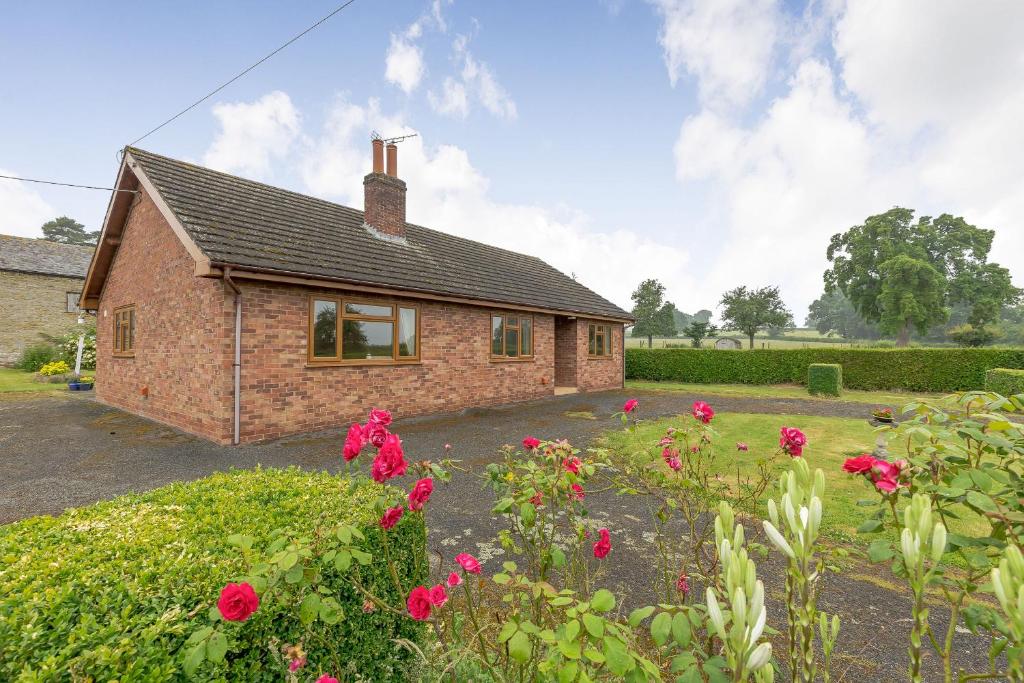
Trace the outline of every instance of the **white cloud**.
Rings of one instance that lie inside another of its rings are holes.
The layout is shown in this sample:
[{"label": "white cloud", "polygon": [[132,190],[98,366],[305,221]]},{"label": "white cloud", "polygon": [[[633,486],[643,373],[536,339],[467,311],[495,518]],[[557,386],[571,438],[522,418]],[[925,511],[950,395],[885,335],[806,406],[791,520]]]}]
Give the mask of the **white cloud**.
[{"label": "white cloud", "polygon": [[706,106],[725,107],[744,105],[760,93],[769,74],[776,40],[780,29],[780,13],[776,0],[650,0],[664,20],[659,36],[671,84],[675,85],[684,72],[696,78],[701,99]]},{"label": "white cloud", "polygon": [[386,66],[385,73],[386,80],[402,89],[407,94],[412,93],[419,85],[425,73],[423,54],[421,48],[411,41],[419,37],[422,30],[419,23],[414,23],[404,35],[391,34],[390,43],[385,62]]},{"label": "white cloud", "polygon": [[464,83],[449,76],[444,79],[441,95],[437,95],[432,91],[428,93],[428,98],[432,107],[437,113],[454,116],[460,118],[464,118],[468,115],[469,107],[468,95]]},{"label": "white cloud", "polygon": [[[638,267],[645,276],[657,277],[680,293],[693,286],[687,271],[687,252],[625,229],[606,234],[592,231],[586,214],[566,207],[547,207],[526,203],[515,204],[498,202],[490,198],[488,178],[472,164],[467,151],[450,144],[430,145],[420,136],[402,142],[399,147],[399,175],[408,183],[408,220],[415,223],[542,258],[565,273],[575,273],[581,282],[627,309],[631,306],[630,294],[639,279]],[[385,114],[374,99],[364,106],[340,98],[332,109],[322,135],[312,138],[299,163],[307,189],[314,194],[359,208],[363,202],[362,180],[370,165],[369,133],[372,129],[393,131],[397,136],[414,132],[399,116]]]},{"label": "white cloud", "polygon": [[222,128],[203,156],[203,163],[209,167],[227,172],[238,172],[252,177],[265,178],[271,174],[271,160],[280,160],[286,156],[301,127],[300,117],[286,92],[274,91],[251,103],[220,103],[214,106],[213,113]]},{"label": "white cloud", "polygon": [[489,65],[476,59],[468,48],[469,38],[465,35],[458,35],[452,43],[453,59],[459,69],[459,78],[446,77],[443,86],[442,94],[438,95],[432,91],[427,95],[432,107],[437,113],[465,118],[469,111],[469,101],[471,96],[492,114],[500,118],[515,120],[518,115],[517,107],[512,97],[500,83]]},{"label": "white cloud", "polygon": [[[41,237],[42,233],[40,228],[42,224],[58,215],[56,211],[39,195],[35,188],[28,183],[6,179],[0,179],[0,233],[28,237]],[[19,175],[12,171],[0,168],[0,175]]]}]

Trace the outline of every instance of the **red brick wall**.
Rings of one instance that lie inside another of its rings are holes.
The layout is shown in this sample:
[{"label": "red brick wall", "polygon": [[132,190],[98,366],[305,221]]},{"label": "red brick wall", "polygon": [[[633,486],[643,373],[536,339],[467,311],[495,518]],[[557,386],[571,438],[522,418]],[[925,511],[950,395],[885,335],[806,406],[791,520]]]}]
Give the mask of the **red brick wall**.
[{"label": "red brick wall", "polygon": [[[148,196],[143,193],[130,212],[124,232],[100,299],[97,320],[97,398],[106,403],[223,443],[230,442],[232,409],[231,397],[232,301],[220,280],[194,277],[194,262]],[[131,304],[136,305],[135,358],[124,358],[112,356],[113,308]],[[141,394],[144,387],[148,388],[148,399]]]},{"label": "red brick wall", "polygon": [[609,325],[612,333],[611,346],[612,353],[611,357],[593,358],[588,357],[589,324],[596,321],[579,318],[577,322],[577,386],[580,391],[590,391],[623,388],[623,328],[622,324],[600,323]]},{"label": "red brick wall", "polygon": [[[371,407],[388,408],[400,417],[541,398],[553,394],[554,358],[554,319],[548,315],[534,314],[535,358],[528,362],[491,362],[489,353],[491,309],[438,302],[419,302],[421,362],[414,365],[310,366],[307,361],[308,296],[318,290],[279,284],[243,282],[243,324],[241,441],[250,442],[274,438],[287,434],[341,426],[363,418]],[[403,301],[399,299],[358,295],[364,301]]]},{"label": "red brick wall", "polygon": [[556,348],[555,365],[555,381],[557,386],[564,387],[575,387],[577,383],[577,348],[578,344],[577,335],[577,320],[563,317],[557,317],[555,323],[555,344]]}]

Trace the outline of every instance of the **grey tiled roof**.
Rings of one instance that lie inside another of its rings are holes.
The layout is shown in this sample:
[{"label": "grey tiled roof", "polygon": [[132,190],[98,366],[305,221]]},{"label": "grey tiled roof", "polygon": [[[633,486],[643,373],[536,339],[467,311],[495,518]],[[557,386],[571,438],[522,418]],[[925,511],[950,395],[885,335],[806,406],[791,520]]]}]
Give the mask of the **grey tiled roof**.
[{"label": "grey tiled roof", "polygon": [[8,235],[0,235],[0,270],[15,271],[63,276],[84,279],[95,247],[62,244],[44,240]]},{"label": "grey tiled roof", "polygon": [[128,152],[137,161],[196,244],[213,263],[281,271],[363,284],[618,318],[631,318],[625,311],[539,259],[408,223],[404,242],[377,238],[365,228],[361,211],[132,148]]}]

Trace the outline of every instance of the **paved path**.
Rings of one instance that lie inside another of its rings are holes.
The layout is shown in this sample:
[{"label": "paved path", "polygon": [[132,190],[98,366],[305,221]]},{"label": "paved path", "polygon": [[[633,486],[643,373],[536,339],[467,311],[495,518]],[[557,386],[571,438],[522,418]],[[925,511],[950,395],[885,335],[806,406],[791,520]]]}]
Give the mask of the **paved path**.
[{"label": "paved path", "polygon": [[[272,443],[234,448],[218,446],[174,429],[106,407],[87,398],[69,397],[0,401],[0,523],[40,514],[59,514],[63,509],[236,467],[297,465],[309,469],[339,470],[342,430],[286,438]],[[460,414],[398,420],[393,429],[402,436],[409,457],[439,459],[447,442],[469,472],[456,476],[452,484],[438,489],[428,510],[432,552],[447,568],[456,553],[466,551],[476,554],[490,572],[503,560],[501,549],[491,543],[499,524],[488,513],[494,501],[478,476],[504,443],[516,443],[528,434],[544,438],[565,438],[583,448],[600,432],[619,426],[609,417],[620,409],[628,394],[615,391],[596,394],[574,395],[510,406],[466,411]],[[909,602],[903,589],[891,590],[879,582],[892,579],[888,569],[852,564],[842,575],[829,575],[820,608],[843,615],[843,630],[836,672],[852,666],[848,680],[903,680],[906,667],[906,635],[909,631]],[[588,505],[595,525],[612,529],[613,555],[602,583],[625,597],[627,608],[656,600],[646,588],[655,584],[649,518],[641,500],[607,493],[589,496]],[[864,418],[865,404],[824,401],[713,397],[712,403],[717,412],[791,413]],[[684,414],[699,396],[678,393],[636,391],[628,395],[640,399],[643,417]],[[767,585],[772,623],[782,629],[785,615],[777,601],[783,590],[779,568],[772,562],[758,562]],[[957,657],[976,672],[984,665],[987,642],[963,635]],[[932,608],[934,627],[944,629],[942,608]],[[932,658],[927,681],[939,672]]]}]

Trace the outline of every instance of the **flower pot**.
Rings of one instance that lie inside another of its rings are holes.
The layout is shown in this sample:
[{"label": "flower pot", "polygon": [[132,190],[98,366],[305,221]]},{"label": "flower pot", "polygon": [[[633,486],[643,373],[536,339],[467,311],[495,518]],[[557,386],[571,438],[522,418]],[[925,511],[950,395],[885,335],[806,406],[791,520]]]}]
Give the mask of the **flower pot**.
[{"label": "flower pot", "polygon": [[81,390],[81,386],[83,386],[78,382],[68,382],[68,386],[69,390],[73,391],[77,391]]},{"label": "flower pot", "polygon": [[890,415],[873,415],[874,420],[881,423],[886,424],[892,424],[895,420],[894,416]]},{"label": "flower pot", "polygon": [[79,390],[84,391],[88,391],[93,389],[93,382],[84,382],[79,384]]}]

